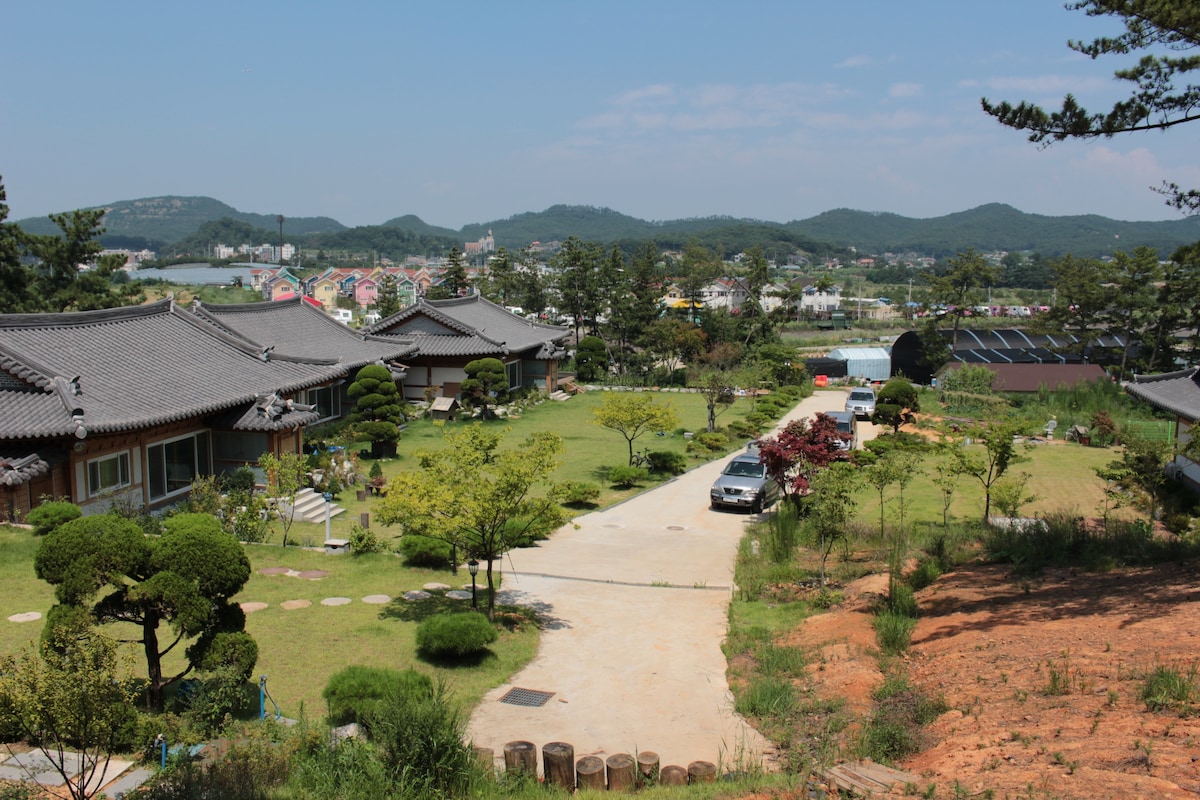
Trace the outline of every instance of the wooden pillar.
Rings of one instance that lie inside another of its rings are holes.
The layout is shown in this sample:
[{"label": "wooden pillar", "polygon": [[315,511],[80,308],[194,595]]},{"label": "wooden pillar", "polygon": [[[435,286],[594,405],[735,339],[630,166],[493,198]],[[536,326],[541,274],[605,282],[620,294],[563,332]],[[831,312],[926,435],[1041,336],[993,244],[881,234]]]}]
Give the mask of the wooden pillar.
[{"label": "wooden pillar", "polygon": [[669,765],[662,768],[659,775],[659,785],[668,786],[684,786],[688,784],[688,773],[686,769],[677,765]]},{"label": "wooden pillar", "polygon": [[636,790],[638,782],[637,762],[630,754],[621,753],[609,756],[606,761],[608,776],[608,791],[632,792]]},{"label": "wooden pillar", "polygon": [[536,747],[533,743],[526,741],[514,741],[505,744],[503,749],[506,773],[512,773],[525,772],[536,777],[537,773],[537,752]]},{"label": "wooden pillar", "polygon": [[568,792],[573,792],[575,785],[575,766],[573,745],[565,742],[552,742],[544,745],[542,749],[543,759],[543,773],[546,784],[562,787]]},{"label": "wooden pillar", "polygon": [[495,756],[493,748],[478,746],[473,748],[475,758],[481,769],[486,775],[491,776],[495,774]]},{"label": "wooden pillar", "polygon": [[660,769],[660,757],[655,751],[643,751],[638,754],[637,759],[640,776],[640,780],[643,784],[656,782]]},{"label": "wooden pillar", "polygon": [[690,763],[687,770],[689,783],[703,783],[714,782],[716,778],[716,765],[711,762],[705,761],[695,761]]},{"label": "wooden pillar", "polygon": [[576,778],[578,790],[589,789],[604,791],[606,787],[605,762],[597,756],[585,756],[576,761]]},{"label": "wooden pillar", "polygon": [[360,526],[365,530],[369,529],[370,523],[370,512],[360,512]]}]

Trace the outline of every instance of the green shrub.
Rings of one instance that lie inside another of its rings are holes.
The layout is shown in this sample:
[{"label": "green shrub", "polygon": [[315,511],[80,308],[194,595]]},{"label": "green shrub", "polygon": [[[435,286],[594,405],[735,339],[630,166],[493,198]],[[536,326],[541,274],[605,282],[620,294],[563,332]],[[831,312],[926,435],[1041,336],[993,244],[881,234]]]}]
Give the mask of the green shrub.
[{"label": "green shrub", "polygon": [[907,651],[916,622],[915,618],[885,608],[873,618],[873,625],[876,632],[877,643],[885,654],[894,655]]},{"label": "green shrub", "polygon": [[418,627],[415,638],[418,650],[425,656],[440,659],[464,658],[481,654],[497,637],[497,632],[489,620],[482,614],[470,611],[450,614],[440,614],[427,618]]},{"label": "green shrub", "polygon": [[622,488],[630,488],[648,480],[649,476],[649,471],[645,468],[622,465],[612,467],[609,471],[608,478],[611,483]]},{"label": "green shrub", "polygon": [[745,420],[748,424],[753,426],[757,429],[760,430],[771,422],[771,417],[766,414],[756,411],[746,414]]},{"label": "green shrub", "polygon": [[255,473],[248,467],[242,466],[221,476],[220,485],[224,492],[252,492],[256,482]]},{"label": "green shrub", "polygon": [[566,506],[587,506],[594,505],[601,493],[600,487],[586,481],[570,481],[563,484],[565,492],[563,501]]},{"label": "green shrub", "polygon": [[337,798],[341,800],[377,800],[384,797],[391,797],[390,788],[391,780],[372,745],[357,739],[346,739],[331,747],[316,747],[297,755],[293,763],[293,778],[307,793],[304,797],[321,798]]},{"label": "green shrub", "polygon": [[1200,700],[1200,686],[1197,682],[1198,666],[1194,663],[1185,671],[1160,665],[1146,678],[1141,690],[1141,698],[1151,712],[1173,711],[1181,716],[1192,716],[1198,713],[1197,705]]},{"label": "green shrub", "polygon": [[687,459],[683,454],[672,451],[652,451],[647,454],[651,471],[671,475],[681,474],[687,470]]},{"label": "green shrub", "polygon": [[745,420],[734,420],[729,423],[728,428],[731,435],[740,438],[752,438],[757,436],[760,428]]},{"label": "green shrub", "polygon": [[736,697],[735,710],[741,714],[754,717],[765,717],[789,714],[797,706],[796,691],[789,677],[764,677],[760,676],[752,679],[749,685]]},{"label": "green shrub", "polygon": [[453,552],[451,545],[445,541],[415,534],[409,534],[401,537],[398,549],[407,565],[432,568],[446,568],[450,566]]},{"label": "green shrub", "polygon": [[922,728],[932,722],[949,708],[943,700],[930,698],[912,687],[904,676],[891,676],[872,694],[877,706],[869,722],[864,726],[860,749],[863,755],[873,760],[887,763],[900,760],[919,751],[922,746]]},{"label": "green shrub", "polygon": [[356,524],[351,529],[348,539],[350,551],[355,555],[385,552],[387,548],[374,531]]},{"label": "green shrub", "polygon": [[887,610],[915,619],[918,615],[918,605],[912,588],[908,584],[898,581],[893,581],[890,586],[890,595],[887,602]]},{"label": "green shrub", "polygon": [[328,719],[331,725],[343,725],[354,722],[369,726],[372,716],[383,701],[397,695],[412,695],[419,698],[431,696],[433,692],[433,683],[429,677],[410,669],[402,671],[382,668],[353,665],[343,669],[332,675],[322,693],[327,705]]},{"label": "green shrub", "polygon": [[[379,751],[382,764],[397,786],[396,798],[453,798],[470,796],[467,789],[479,769],[475,755],[465,737],[465,720],[447,692],[444,684],[440,683],[427,696],[395,695],[380,704],[371,723],[372,739]],[[480,614],[466,614],[484,620]]]},{"label": "green shrub", "polygon": [[718,452],[727,447],[729,442],[728,438],[725,434],[718,431],[719,432],[704,432],[696,434],[689,444],[689,449],[693,448],[708,452]]},{"label": "green shrub", "polygon": [[937,557],[927,556],[919,560],[915,568],[907,577],[907,581],[914,591],[918,591],[930,585],[944,573]]},{"label": "green shrub", "polygon": [[74,504],[67,501],[47,501],[27,513],[26,522],[34,527],[34,534],[38,536],[46,535],[61,525],[82,516],[82,510]]}]

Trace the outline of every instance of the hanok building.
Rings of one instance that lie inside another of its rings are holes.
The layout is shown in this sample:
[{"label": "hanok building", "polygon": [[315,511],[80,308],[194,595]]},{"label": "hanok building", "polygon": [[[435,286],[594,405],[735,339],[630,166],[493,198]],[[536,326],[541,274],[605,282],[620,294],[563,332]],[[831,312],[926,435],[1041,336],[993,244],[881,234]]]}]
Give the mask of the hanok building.
[{"label": "hanok building", "polygon": [[564,343],[570,332],[568,328],[543,324],[520,317],[476,294],[468,297],[443,300],[422,299],[367,329],[368,334],[417,346],[416,354],[407,358],[408,374],[404,382],[405,398],[411,401],[422,401],[428,388],[435,396],[458,397],[460,384],[466,378],[465,365],[477,359],[493,357],[505,363],[510,389],[529,388],[550,393],[557,388],[557,362],[566,355]]},{"label": "hanok building", "polygon": [[115,498],[149,510],[166,506],[185,498],[194,478],[254,463],[262,452],[300,453],[303,427],[320,418],[312,405],[296,400],[344,378],[347,368],[335,359],[291,356],[224,332],[168,299],[140,306],[77,313],[0,315],[0,509],[10,519],[19,519],[44,496],[69,499],[90,513],[106,510]]},{"label": "hanok building", "polygon": [[[1129,394],[1173,415],[1175,419],[1175,438],[1178,448],[1182,448],[1190,442],[1200,418],[1200,368],[1192,367],[1187,369],[1169,373],[1139,376],[1125,387]],[[1183,481],[1194,491],[1200,491],[1200,464],[1181,453],[1177,453],[1168,465],[1168,475]]]}]

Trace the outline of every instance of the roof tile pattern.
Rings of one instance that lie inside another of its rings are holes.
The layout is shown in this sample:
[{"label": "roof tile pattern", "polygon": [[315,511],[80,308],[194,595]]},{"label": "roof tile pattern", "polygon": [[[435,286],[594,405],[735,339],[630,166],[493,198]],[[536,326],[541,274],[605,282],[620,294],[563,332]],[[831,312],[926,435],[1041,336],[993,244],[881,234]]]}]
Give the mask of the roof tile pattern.
[{"label": "roof tile pattern", "polygon": [[1200,420],[1200,368],[1194,367],[1184,370],[1162,374],[1138,376],[1134,382],[1126,385],[1126,392],[1153,405],[1190,421]]},{"label": "roof tile pattern", "polygon": [[405,336],[419,347],[418,356],[459,356],[524,354],[538,358],[553,358],[562,355],[562,342],[570,332],[568,328],[537,323],[518,316],[476,294],[468,297],[433,301],[422,299],[368,329],[369,333]]},{"label": "roof tile pattern", "polygon": [[401,359],[414,353],[417,347],[405,339],[370,337],[353,330],[331,318],[326,313],[297,298],[274,302],[225,305],[195,305],[192,310],[198,317],[249,343],[274,347],[274,352],[298,358],[314,358],[338,361],[348,370],[374,362]]},{"label": "roof tile pattern", "polygon": [[259,395],[275,392],[287,393],[333,381],[345,371],[336,365],[276,356],[222,333],[166,300],[154,304],[90,312],[0,315],[0,349],[5,353],[5,371],[10,374],[39,373],[41,392],[0,390],[0,439],[21,439],[125,431],[211,413],[252,402]]}]

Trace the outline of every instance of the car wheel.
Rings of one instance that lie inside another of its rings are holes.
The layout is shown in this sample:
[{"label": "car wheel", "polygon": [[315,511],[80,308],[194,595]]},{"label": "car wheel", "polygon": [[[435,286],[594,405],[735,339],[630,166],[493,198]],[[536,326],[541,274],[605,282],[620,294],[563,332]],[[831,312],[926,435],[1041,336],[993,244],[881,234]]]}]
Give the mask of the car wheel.
[{"label": "car wheel", "polygon": [[757,514],[761,514],[764,509],[764,505],[762,497],[756,499],[752,507],[753,513]]}]

